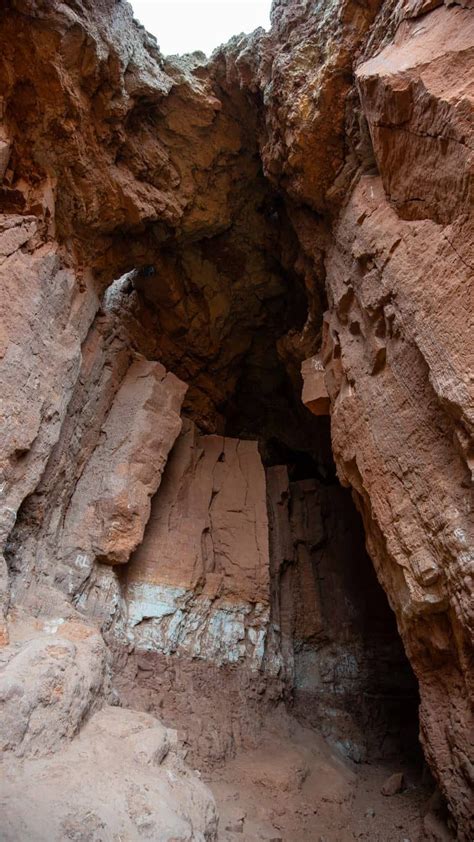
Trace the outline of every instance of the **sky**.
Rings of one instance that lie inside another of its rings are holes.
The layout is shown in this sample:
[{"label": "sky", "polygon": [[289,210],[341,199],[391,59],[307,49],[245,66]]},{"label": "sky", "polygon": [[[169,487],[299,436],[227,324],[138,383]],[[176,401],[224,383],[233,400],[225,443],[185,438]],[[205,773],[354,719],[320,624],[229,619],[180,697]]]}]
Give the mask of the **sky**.
[{"label": "sky", "polygon": [[200,50],[208,55],[219,45],[226,42],[234,35],[244,32],[248,33],[261,26],[268,30],[271,0],[130,0],[136,17],[156,38],[163,54],[185,53]]}]

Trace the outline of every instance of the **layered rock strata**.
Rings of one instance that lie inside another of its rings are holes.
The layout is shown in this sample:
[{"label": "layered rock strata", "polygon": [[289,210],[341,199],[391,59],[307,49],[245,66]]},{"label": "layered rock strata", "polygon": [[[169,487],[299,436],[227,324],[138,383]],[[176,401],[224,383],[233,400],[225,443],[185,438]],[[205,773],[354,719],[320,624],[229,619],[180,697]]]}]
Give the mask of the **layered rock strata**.
[{"label": "layered rock strata", "polygon": [[349,504],[348,495],[338,484],[325,485],[315,478],[289,482],[286,466],[278,466],[268,469],[268,486],[273,592],[273,621],[278,631],[287,680],[293,691],[293,708],[303,719],[319,729],[346,755],[355,760],[397,757],[402,748],[408,755],[416,751],[416,719],[413,715],[418,699],[415,679],[406,668],[405,658],[391,610],[381,594],[365,549],[362,525]]},{"label": "layered rock strata", "polygon": [[188,423],[170,458],[163,486],[153,500],[152,511],[143,541],[132,557],[125,574],[123,592],[126,636],[136,647],[166,654],[175,653],[191,658],[201,658],[217,664],[245,662],[252,670],[262,668],[270,617],[270,577],[265,475],[255,442],[238,440],[215,436],[198,436],[194,425]]}]

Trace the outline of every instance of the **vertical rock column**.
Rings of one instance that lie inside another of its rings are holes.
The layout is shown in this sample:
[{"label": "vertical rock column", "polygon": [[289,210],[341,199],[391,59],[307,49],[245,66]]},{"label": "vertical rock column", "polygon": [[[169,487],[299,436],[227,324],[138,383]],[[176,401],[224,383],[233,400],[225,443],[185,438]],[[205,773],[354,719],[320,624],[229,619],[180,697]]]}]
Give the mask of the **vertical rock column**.
[{"label": "vertical rock column", "polygon": [[[180,407],[187,387],[159,363],[137,358],[130,366],[115,396],[101,431],[98,443],[91,455],[76,486],[66,513],[61,541],[61,556],[66,569],[67,591],[76,594],[76,604],[87,613],[99,615],[111,609],[109,604],[110,594],[106,586],[101,600],[100,588],[90,599],[90,585],[100,580],[99,566],[125,564],[142,540],[151,507],[151,498],[158,488],[168,456],[181,429]],[[116,581],[111,573],[106,579]]]}]

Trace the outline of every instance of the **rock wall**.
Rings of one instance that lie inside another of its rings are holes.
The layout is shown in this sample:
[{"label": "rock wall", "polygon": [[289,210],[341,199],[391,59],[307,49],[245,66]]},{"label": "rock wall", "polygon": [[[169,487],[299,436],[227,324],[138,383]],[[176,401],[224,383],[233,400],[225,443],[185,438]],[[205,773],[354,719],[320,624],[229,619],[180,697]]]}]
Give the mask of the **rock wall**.
[{"label": "rock wall", "polygon": [[[190,665],[197,657],[229,692],[234,710],[248,697],[248,721],[258,722],[256,695],[273,701],[293,689],[304,707],[304,692],[319,700],[319,725],[338,695],[341,734],[352,692],[369,679],[368,659],[384,659],[381,647],[362,645],[363,604],[351,588],[352,556],[341,543],[345,529],[355,529],[334,479],[327,418],[338,475],[360,509],[369,554],[389,601],[419,685],[421,737],[426,757],[451,809],[460,841],[472,838],[470,723],[472,667],[472,544],[468,486],[472,467],[471,280],[474,263],[472,211],[472,95],[474,14],[468,3],[372,2],[275,0],[270,31],[234,38],[207,62],[199,54],[167,60],[124,2],[10,0],[0,11],[0,299],[0,380],[2,384],[0,638],[5,647],[26,617],[40,637],[72,624],[104,634],[123,674],[124,701],[141,669],[152,709],[157,703],[157,676],[175,668],[184,689],[198,680]],[[325,570],[340,607],[347,598],[354,611],[351,621],[333,628],[316,571]],[[99,681],[94,692],[98,707],[109,700]],[[171,681],[170,696],[179,709],[184,696]],[[236,714],[226,747],[239,742]],[[203,825],[210,840],[216,830],[210,813]],[[270,503],[267,515],[264,466]]]},{"label": "rock wall", "polygon": [[[416,738],[417,684],[409,671],[391,611],[378,584],[364,546],[363,531],[348,494],[335,482],[325,485],[315,478],[290,482],[286,465],[264,469],[255,442],[198,434],[194,424],[186,422],[167,464],[159,491],[155,494],[143,542],[119,575],[120,598],[109,638],[115,655],[114,678],[123,703],[159,714],[180,727],[192,758],[212,766],[232,756],[238,747],[255,745],[265,714],[275,701],[285,698],[292,711],[318,729],[345,755],[356,760],[398,757],[401,750],[413,754]],[[215,709],[215,693],[219,693],[219,711]]]},{"label": "rock wall", "polygon": [[381,592],[365,549],[362,525],[351,504],[349,494],[336,483],[323,484],[317,478],[289,482],[286,467],[279,466],[268,469],[271,551],[274,588],[273,621],[279,632],[288,685],[292,688],[293,709],[300,718],[317,728],[344,754],[358,762],[362,760],[416,754],[416,709],[418,697],[415,678],[408,669],[393,615]]},{"label": "rock wall", "polygon": [[[122,835],[133,841],[148,838],[153,833],[163,839],[216,840],[217,817],[214,799],[197,774],[186,767],[176,732],[163,727],[153,716],[117,707],[110,686],[110,666],[108,652],[100,633],[78,621],[63,623],[59,634],[53,627],[23,621],[14,625],[15,639],[2,650],[0,686],[2,769],[2,837],[13,842],[19,838],[58,841],[68,838],[111,839]],[[32,793],[27,800],[23,795],[25,789]]]},{"label": "rock wall", "polygon": [[[306,179],[301,179],[300,137],[292,131],[292,112],[278,132],[287,142],[276,146],[285,163],[278,171],[281,185],[292,182],[291,218],[306,257],[325,280],[329,308],[324,318],[322,352],[326,373],[324,385],[307,362],[305,403],[319,413],[329,394],[333,450],[341,482],[349,487],[362,514],[369,552],[397,617],[398,627],[421,688],[421,739],[428,760],[459,821],[458,838],[468,838],[472,831],[471,799],[473,782],[468,759],[472,754],[472,613],[472,516],[470,486],[472,463],[472,343],[469,339],[473,268],[472,159],[472,105],[474,22],[472,9],[436,4],[436,8],[402,3],[382,6],[367,37],[358,42],[354,64],[356,85],[347,96],[345,159],[324,197],[313,209],[333,215],[332,201],[342,187],[349,191],[327,234],[325,224],[302,206],[317,156],[304,159]],[[287,43],[295,43],[311,21],[302,10],[295,12]],[[289,105],[288,77],[279,79],[278,94]],[[357,12],[348,5],[341,7],[341,19]],[[299,345],[314,355],[318,348],[305,346],[305,331]],[[277,85],[262,78],[274,98]],[[332,55],[318,72],[331,68]]]},{"label": "rock wall", "polygon": [[470,444],[472,433],[472,357],[469,326],[472,303],[473,232],[472,207],[472,159],[467,138],[468,90],[472,86],[473,20],[461,8],[437,9],[422,20],[402,23],[394,43],[358,68],[357,79],[380,174],[362,177],[334,229],[334,243],[327,257],[327,285],[330,304],[326,345],[334,453],[342,482],[351,485],[362,513],[370,552],[398,619],[399,628],[419,681],[421,734],[426,753],[443,784],[460,819],[469,827],[471,809],[466,798],[472,785],[468,757],[472,755],[471,732],[472,585],[469,572],[472,561],[472,513],[470,507]]},{"label": "rock wall", "polygon": [[[416,326],[418,319],[404,294],[403,279],[407,279],[416,297],[421,296],[426,281],[426,299],[432,307],[436,296],[431,285],[437,269],[456,283],[456,266],[445,270],[432,231],[420,231],[410,223],[401,223],[391,214],[376,176],[361,181],[346,211],[349,216],[354,208],[349,242],[333,255],[337,265],[330,268],[336,304],[328,325],[328,337],[337,331],[338,338],[335,365],[328,361],[330,389],[333,401],[332,422],[334,449],[343,482],[352,484],[362,513],[370,552],[398,618],[399,626],[421,686],[421,731],[425,742],[440,751],[447,775],[462,776],[452,787],[461,794],[466,786],[463,756],[469,745],[469,654],[471,643],[469,560],[470,554],[469,471],[455,439],[457,423],[464,429],[461,418],[454,419],[437,393],[424,350],[425,342],[439,360],[445,361],[454,382],[454,370],[449,361],[449,350],[442,337],[442,305],[437,327],[426,332],[426,320],[421,318],[419,335]],[[372,268],[365,269],[354,255],[364,251],[365,223],[360,224],[355,237],[352,225],[361,218],[358,200],[375,211],[367,228],[377,232],[377,255],[364,253],[362,261],[376,259]],[[340,271],[344,253],[354,267],[353,285],[340,322],[338,311]],[[380,233],[395,221],[397,235],[388,234],[386,250],[382,250]],[[432,247],[437,253],[428,269],[421,255],[428,255]],[[371,417],[378,413],[378,424],[367,423],[366,408],[370,403]],[[359,304],[370,301],[371,315],[366,315]],[[388,256],[400,233],[399,247]],[[454,252],[447,246],[449,264]],[[381,272],[379,259],[388,263]],[[404,493],[409,476],[409,494]]]},{"label": "rock wall", "polygon": [[215,436],[199,436],[193,424],[189,421],[170,458],[162,488],[153,500],[152,510],[143,541],[132,557],[124,575],[123,592],[125,620],[123,633],[138,648],[166,654],[177,653],[190,658],[201,658],[217,664],[246,662],[250,669],[258,670],[262,667],[270,618],[270,577],[265,475],[256,443]]}]

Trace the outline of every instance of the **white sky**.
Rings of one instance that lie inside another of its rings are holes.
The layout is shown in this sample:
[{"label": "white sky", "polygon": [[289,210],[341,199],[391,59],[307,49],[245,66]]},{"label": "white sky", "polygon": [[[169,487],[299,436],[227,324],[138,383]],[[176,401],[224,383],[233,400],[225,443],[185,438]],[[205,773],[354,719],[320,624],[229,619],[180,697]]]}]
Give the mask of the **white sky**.
[{"label": "white sky", "polygon": [[269,17],[271,0],[130,0],[136,17],[156,38],[163,54],[185,53],[200,50],[209,55],[213,49],[226,42],[233,36],[242,32],[249,33],[261,25],[267,30],[270,24]]}]

